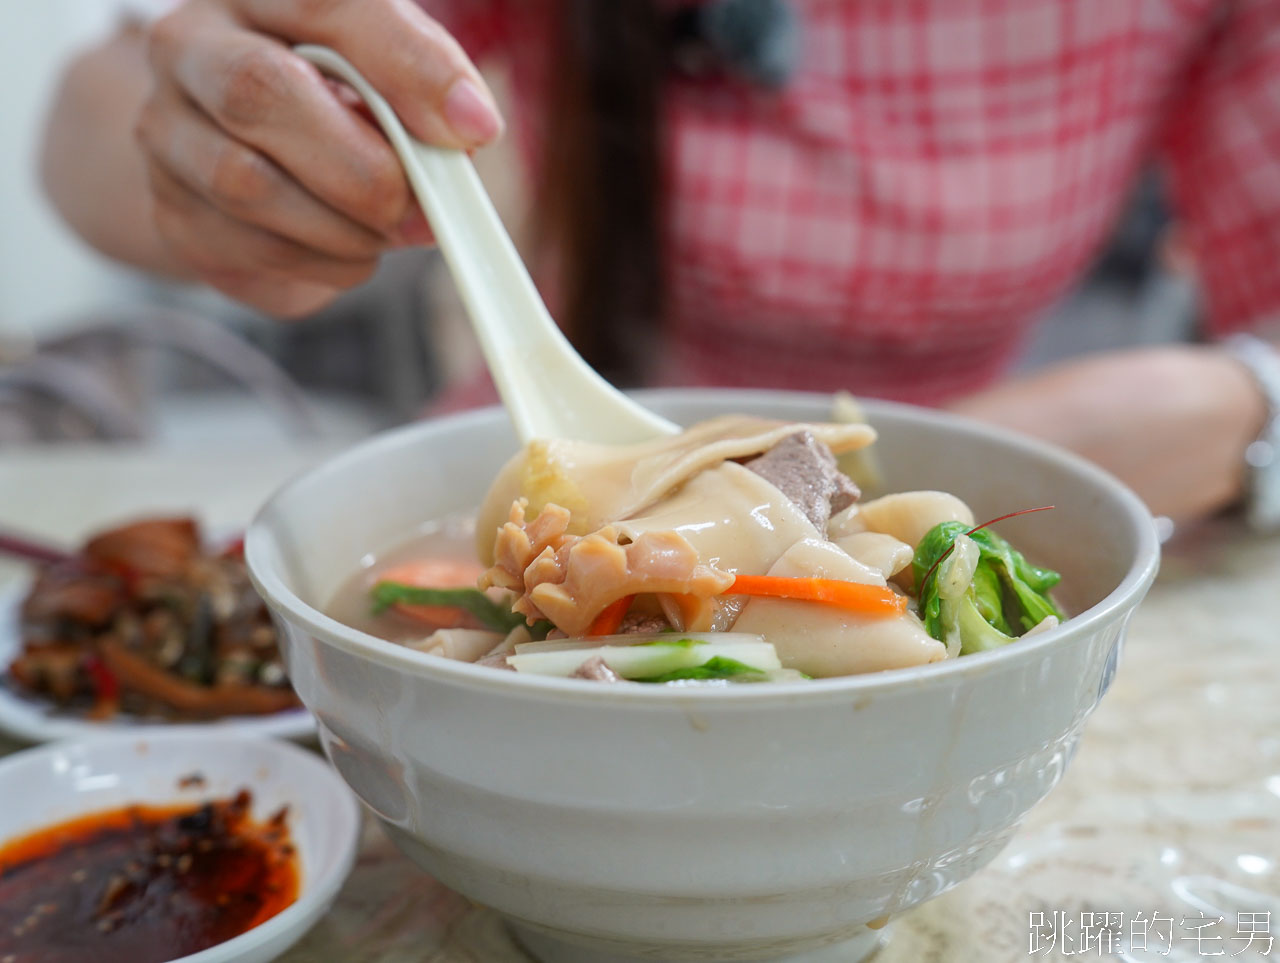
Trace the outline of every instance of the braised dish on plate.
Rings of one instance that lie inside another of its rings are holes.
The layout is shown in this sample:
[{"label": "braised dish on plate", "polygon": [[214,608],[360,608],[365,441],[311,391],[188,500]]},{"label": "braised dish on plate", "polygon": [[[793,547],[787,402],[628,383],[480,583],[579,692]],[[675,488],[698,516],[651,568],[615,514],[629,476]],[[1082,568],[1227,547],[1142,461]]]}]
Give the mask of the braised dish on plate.
[{"label": "braised dish on plate", "polygon": [[278,654],[275,629],[266,609],[249,581],[239,545],[208,551],[196,520],[185,517],[138,520],[94,535],[70,558],[43,566],[21,604],[19,614],[21,649],[7,668],[6,683],[18,692],[48,699],[67,712],[105,720],[119,714],[183,721],[275,713],[298,706]]}]

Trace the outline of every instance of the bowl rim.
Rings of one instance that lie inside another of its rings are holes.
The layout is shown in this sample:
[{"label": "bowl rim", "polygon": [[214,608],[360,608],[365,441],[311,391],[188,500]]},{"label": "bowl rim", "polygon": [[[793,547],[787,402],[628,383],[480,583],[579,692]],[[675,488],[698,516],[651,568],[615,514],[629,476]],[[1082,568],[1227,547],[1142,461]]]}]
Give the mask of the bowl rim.
[{"label": "bowl rim", "polygon": [[[379,433],[300,473],[273,494],[255,516],[245,535],[245,556],[252,582],[272,607],[324,643],[386,667],[446,683],[514,698],[635,706],[705,706],[750,703],[756,706],[833,701],[918,688],[1004,669],[1087,635],[1119,618],[1139,603],[1155,578],[1159,565],[1160,548],[1154,519],[1141,499],[1115,476],[1078,455],[1039,439],[947,412],[879,399],[858,399],[872,421],[878,413],[911,417],[924,413],[945,425],[1036,456],[1104,488],[1117,500],[1135,528],[1137,543],[1132,564],[1122,581],[1100,601],[1055,628],[1022,643],[943,662],[843,677],[739,686],[603,686],[582,680],[523,675],[423,653],[352,628],[302,601],[266,563],[272,517],[294,492],[317,476],[403,445],[407,439],[490,422],[505,415],[501,406],[491,406],[404,425]],[[832,399],[829,393],[747,389],[686,388],[634,391],[637,400],[681,404],[721,400],[744,410],[763,404],[800,407]]]},{"label": "bowl rim", "polygon": [[[276,915],[231,938],[190,954],[173,958],[166,963],[215,963],[238,958],[240,954],[276,939],[298,939],[313,927],[322,910],[335,899],[355,865],[363,824],[361,810],[354,794],[322,757],[286,740],[239,733],[231,729],[213,730],[196,726],[174,726],[161,730],[143,732],[103,732],[35,745],[0,759],[0,785],[13,778],[21,779],[23,770],[48,764],[50,756],[76,750],[89,754],[103,746],[133,748],[140,743],[174,743],[189,746],[191,759],[186,768],[199,764],[199,750],[212,742],[250,744],[290,760],[290,764],[309,768],[338,805],[339,819],[321,835],[333,850],[321,862],[328,866],[323,874],[310,879],[304,877],[296,899]],[[106,807],[89,805],[77,814],[87,815]],[[76,814],[62,816],[48,824],[76,818]],[[252,774],[245,775],[243,782],[253,784]]]}]

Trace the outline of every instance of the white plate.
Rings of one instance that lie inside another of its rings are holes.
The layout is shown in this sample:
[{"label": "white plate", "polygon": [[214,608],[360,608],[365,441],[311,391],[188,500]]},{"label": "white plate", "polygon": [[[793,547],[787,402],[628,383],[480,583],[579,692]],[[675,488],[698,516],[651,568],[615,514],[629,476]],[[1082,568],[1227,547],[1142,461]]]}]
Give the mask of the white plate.
[{"label": "white plate", "polygon": [[[26,750],[0,762],[0,842],[73,817],[137,802],[158,805],[226,797],[245,787],[253,793],[253,815],[260,820],[287,804],[290,833],[300,861],[300,887],[296,902],[260,925],[228,941],[182,958],[175,963],[264,963],[282,954],[326,912],[353,866],[360,833],[360,810],[354,796],[320,756],[285,742],[251,737],[238,732],[174,726],[166,730],[97,736]],[[177,782],[196,771],[205,778],[203,787],[180,789]]]},{"label": "white plate", "polygon": [[[25,583],[0,589],[0,730],[23,741],[42,742],[116,732],[149,732],[174,726],[173,722],[157,719],[146,719],[123,714],[104,721],[88,720],[63,711],[47,700],[16,691],[4,677],[11,662],[21,649],[19,625],[19,608],[27,590]],[[313,738],[315,733],[314,719],[306,709],[300,707],[268,715],[228,717],[208,722],[180,723],[185,727],[218,731],[229,729],[253,735],[301,740]]]}]

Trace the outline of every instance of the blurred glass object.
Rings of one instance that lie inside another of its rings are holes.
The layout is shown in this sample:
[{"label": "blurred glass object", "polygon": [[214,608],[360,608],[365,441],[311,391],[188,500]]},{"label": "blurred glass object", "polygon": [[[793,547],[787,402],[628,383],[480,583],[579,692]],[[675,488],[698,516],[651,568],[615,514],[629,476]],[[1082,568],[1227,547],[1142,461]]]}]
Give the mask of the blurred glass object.
[{"label": "blurred glass object", "polygon": [[192,358],[258,399],[263,411],[273,415],[289,438],[305,439],[317,436],[316,420],[301,389],[264,353],[219,324],[189,314],[155,309],[135,312],[127,322],[98,320],[42,344],[35,350],[0,367],[0,444],[64,441],[141,441],[151,436],[157,393],[149,389],[148,356],[159,352]]}]

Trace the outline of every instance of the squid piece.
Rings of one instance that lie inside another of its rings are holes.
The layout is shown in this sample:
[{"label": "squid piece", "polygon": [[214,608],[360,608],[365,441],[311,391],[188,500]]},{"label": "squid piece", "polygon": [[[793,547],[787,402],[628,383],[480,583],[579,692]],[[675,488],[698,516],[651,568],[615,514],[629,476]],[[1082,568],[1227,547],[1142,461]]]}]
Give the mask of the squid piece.
[{"label": "squid piece", "polygon": [[620,544],[617,533],[611,526],[566,544],[556,554],[547,550],[530,564],[524,574],[525,594],[513,604],[513,609],[533,620],[545,618],[571,638],[585,634],[600,611],[620,598],[645,593],[671,593],[706,598],[723,593],[733,581],[733,576],[701,563],[695,550],[677,533],[669,531],[645,533],[630,543]]},{"label": "squid piece", "polygon": [[921,490],[886,495],[859,505],[857,517],[867,530],[890,535],[911,546],[913,550],[928,531],[941,522],[959,521],[971,526],[975,523],[973,513],[962,500],[951,494],[939,491]]},{"label": "squid piece", "polygon": [[511,608],[532,621],[547,619],[568,636],[577,636],[587,631],[595,617],[607,606],[629,595],[666,593],[706,598],[720,595],[733,582],[733,575],[702,563],[696,550],[680,533],[668,529],[639,532],[629,538],[610,525],[583,537],[564,533],[568,513],[562,508],[550,504],[531,521],[526,519],[523,498],[512,505],[509,520],[500,528],[495,547],[496,563],[480,577],[480,588],[495,586],[512,590],[517,596]]}]

